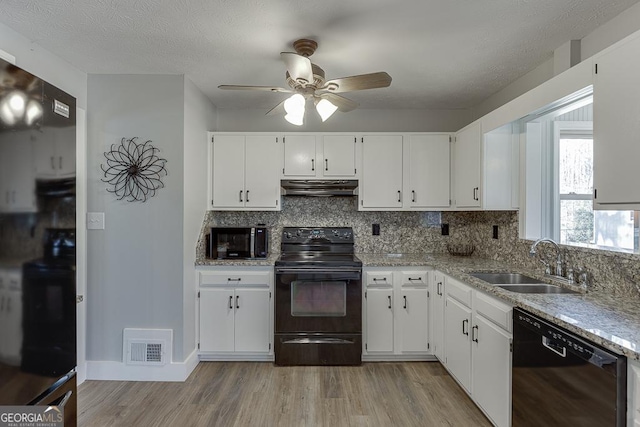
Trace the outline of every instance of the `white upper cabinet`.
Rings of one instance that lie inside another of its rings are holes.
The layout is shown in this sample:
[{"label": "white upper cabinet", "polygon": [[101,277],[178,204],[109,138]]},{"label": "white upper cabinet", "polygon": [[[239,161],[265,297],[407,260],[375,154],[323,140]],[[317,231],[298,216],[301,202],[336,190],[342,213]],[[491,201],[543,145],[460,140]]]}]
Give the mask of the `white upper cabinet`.
[{"label": "white upper cabinet", "polygon": [[309,179],[320,178],[347,178],[354,179],[357,171],[356,164],[356,136],[352,134],[337,135],[309,134],[287,134],[284,138],[284,159],[283,176],[289,178]]},{"label": "white upper cabinet", "polygon": [[405,175],[406,179],[404,205],[410,209],[437,208],[450,208],[450,144],[451,136],[447,134],[421,134],[417,135],[410,134],[405,142],[404,155]]},{"label": "white upper cabinet", "polygon": [[383,209],[400,210],[403,206],[402,184],[403,180],[403,135],[363,135],[362,140],[362,177],[360,181],[360,209],[378,210]]},{"label": "white upper cabinet", "polygon": [[480,175],[481,159],[482,133],[480,122],[478,121],[466,127],[456,134],[454,161],[454,195],[456,202],[456,207],[461,208],[480,208],[481,179]]},{"label": "white upper cabinet", "polygon": [[288,135],[285,137],[284,150],[284,176],[291,177],[315,177],[318,166],[316,156],[316,135]]},{"label": "white upper cabinet", "polygon": [[594,131],[593,165],[594,183],[594,209],[607,210],[640,210],[640,188],[637,184],[638,176],[638,161],[640,154],[640,87],[637,80],[640,75],[640,37],[637,37],[602,55],[595,60],[594,91],[593,100],[594,116],[593,133]]},{"label": "white upper cabinet", "polygon": [[500,210],[518,209],[519,148],[518,141],[514,135],[510,124],[483,134],[481,121],[477,121],[458,132],[455,137],[453,167],[452,171],[454,186],[453,196],[456,208],[462,210],[471,209]]},{"label": "white upper cabinet", "polygon": [[275,136],[267,135],[248,135],[214,134],[212,138],[212,149],[211,172],[212,185],[211,208],[218,210],[280,210],[280,183],[279,179],[280,157],[280,144]]},{"label": "white upper cabinet", "polygon": [[357,140],[354,135],[322,135],[323,161],[321,166],[324,177],[355,177],[357,171],[356,166],[356,154]]}]

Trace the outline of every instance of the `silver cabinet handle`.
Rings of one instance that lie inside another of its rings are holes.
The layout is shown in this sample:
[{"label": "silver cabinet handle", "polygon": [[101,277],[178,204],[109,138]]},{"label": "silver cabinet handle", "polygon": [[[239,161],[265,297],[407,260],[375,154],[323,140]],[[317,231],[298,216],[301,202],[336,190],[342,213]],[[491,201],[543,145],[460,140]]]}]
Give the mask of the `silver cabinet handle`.
[{"label": "silver cabinet handle", "polygon": [[312,168],[310,169],[313,171],[315,171],[315,163],[314,159],[311,159]]},{"label": "silver cabinet handle", "polygon": [[389,302],[388,308],[391,309],[392,307],[392,298],[389,294],[388,298]]},{"label": "silver cabinet handle", "polygon": [[239,306],[239,297],[240,296],[236,295],[236,309],[237,309],[241,308]]},{"label": "silver cabinet handle", "polygon": [[243,190],[240,190],[239,193],[239,202],[243,202],[242,196]]},{"label": "silver cabinet handle", "polygon": [[249,190],[246,190],[245,199],[245,200],[248,204],[249,200]]},{"label": "silver cabinet handle", "polygon": [[437,294],[441,296],[443,295],[441,288],[442,284],[442,282],[438,282],[437,285]]},{"label": "silver cabinet handle", "polygon": [[[469,320],[468,319],[464,319],[462,322],[462,332],[463,334],[468,336],[469,335],[468,330],[468,324]],[[465,328],[465,326],[466,324],[467,328]]]},{"label": "silver cabinet handle", "polygon": [[402,191],[398,190],[398,202],[401,202],[401,192]]},{"label": "silver cabinet handle", "polygon": [[408,278],[408,279],[411,283],[411,281],[422,281],[422,278],[420,277],[416,278],[418,279],[414,278],[410,278],[412,277]]},{"label": "silver cabinet handle", "polygon": [[479,187],[474,187],[473,192],[473,199],[477,201],[478,199],[479,201],[478,195]]},{"label": "silver cabinet handle", "polygon": [[229,297],[229,309],[233,309],[233,297],[231,294]]},{"label": "silver cabinet handle", "polygon": [[240,282],[241,280],[241,278],[232,278],[228,277],[227,281],[230,282]]},{"label": "silver cabinet handle", "polygon": [[413,190],[411,191],[412,195],[412,202],[413,202],[417,201],[415,199],[415,190]]},{"label": "silver cabinet handle", "polygon": [[478,325],[474,325],[472,328],[472,341],[478,343],[478,338],[477,334],[478,330]]},{"label": "silver cabinet handle", "polygon": [[407,297],[405,296],[403,296],[404,300],[404,304],[403,308],[406,309],[407,309]]},{"label": "silver cabinet handle", "polygon": [[328,159],[325,159],[325,171],[328,171]]},{"label": "silver cabinet handle", "polygon": [[386,277],[382,278],[373,278],[374,283],[375,282],[382,281],[386,282],[387,281]]}]

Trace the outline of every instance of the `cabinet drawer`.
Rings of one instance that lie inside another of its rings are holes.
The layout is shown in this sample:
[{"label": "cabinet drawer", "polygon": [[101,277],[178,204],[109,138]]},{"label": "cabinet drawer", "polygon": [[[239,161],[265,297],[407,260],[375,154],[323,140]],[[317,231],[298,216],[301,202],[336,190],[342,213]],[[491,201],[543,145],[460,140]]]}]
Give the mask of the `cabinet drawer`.
[{"label": "cabinet drawer", "polygon": [[366,286],[392,286],[393,282],[392,275],[392,271],[384,271],[380,272],[366,272]]},{"label": "cabinet drawer", "polygon": [[414,271],[401,271],[401,282],[402,286],[426,286],[428,282],[428,272],[424,270],[418,270]]},{"label": "cabinet drawer", "polygon": [[490,320],[507,331],[512,332],[512,307],[490,296],[479,291],[475,291],[474,307],[477,313]]},{"label": "cabinet drawer", "polygon": [[446,294],[454,298],[468,307],[471,307],[472,288],[452,278],[448,277],[446,287]]},{"label": "cabinet drawer", "polygon": [[267,271],[254,272],[244,271],[221,271],[217,272],[200,272],[199,281],[200,286],[231,286],[258,285],[269,286],[269,282],[271,273]]}]

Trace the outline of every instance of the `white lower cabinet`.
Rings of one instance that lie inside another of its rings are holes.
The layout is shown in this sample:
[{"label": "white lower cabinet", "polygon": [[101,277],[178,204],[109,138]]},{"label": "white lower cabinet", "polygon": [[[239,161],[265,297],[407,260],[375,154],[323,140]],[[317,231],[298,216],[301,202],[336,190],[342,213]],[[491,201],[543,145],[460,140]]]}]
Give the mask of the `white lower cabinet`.
[{"label": "white lower cabinet", "polygon": [[431,331],[431,346],[433,353],[440,361],[444,363],[444,318],[445,296],[445,284],[446,276],[435,270],[431,276],[430,307],[431,317],[430,321]]},{"label": "white lower cabinet", "polygon": [[430,350],[428,328],[428,317],[429,273],[426,269],[386,268],[369,267],[364,269],[363,277],[365,292],[363,304],[364,310],[364,360],[424,360],[431,354]]},{"label": "white lower cabinet", "polygon": [[509,426],[511,418],[511,371],[512,307],[503,302],[450,277],[446,277],[446,283],[444,317],[444,365],[451,374],[456,379],[478,406],[497,427]]},{"label": "white lower cabinet", "polygon": [[221,270],[217,267],[199,272],[199,352],[202,360],[236,360],[240,359],[255,360],[272,358],[273,315],[272,296],[273,269],[256,267],[256,271],[250,268]]},{"label": "white lower cabinet", "polygon": [[627,415],[628,419],[627,424],[630,427],[640,427],[640,362],[628,359],[628,365],[627,367],[628,371],[627,376],[628,380]]}]

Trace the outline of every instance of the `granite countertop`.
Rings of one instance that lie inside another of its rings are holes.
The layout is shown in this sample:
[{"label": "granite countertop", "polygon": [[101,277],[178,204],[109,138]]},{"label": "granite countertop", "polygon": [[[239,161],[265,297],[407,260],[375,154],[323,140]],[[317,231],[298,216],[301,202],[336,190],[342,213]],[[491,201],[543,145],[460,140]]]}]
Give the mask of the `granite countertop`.
[{"label": "granite countertop", "polygon": [[566,329],[631,359],[640,360],[640,299],[633,299],[599,291],[576,294],[526,294],[509,292],[467,274],[476,271],[497,272],[504,271],[522,273],[541,280],[567,287],[571,287],[544,276],[537,272],[500,262],[476,257],[456,257],[445,254],[357,254],[365,267],[375,267],[429,266],[465,283],[561,326]]},{"label": "granite countertop", "polygon": [[220,259],[200,258],[196,260],[196,267],[210,266],[214,267],[225,266],[243,266],[247,267],[252,266],[274,266],[276,261],[280,255],[280,253],[270,253],[267,258],[259,259]]}]

